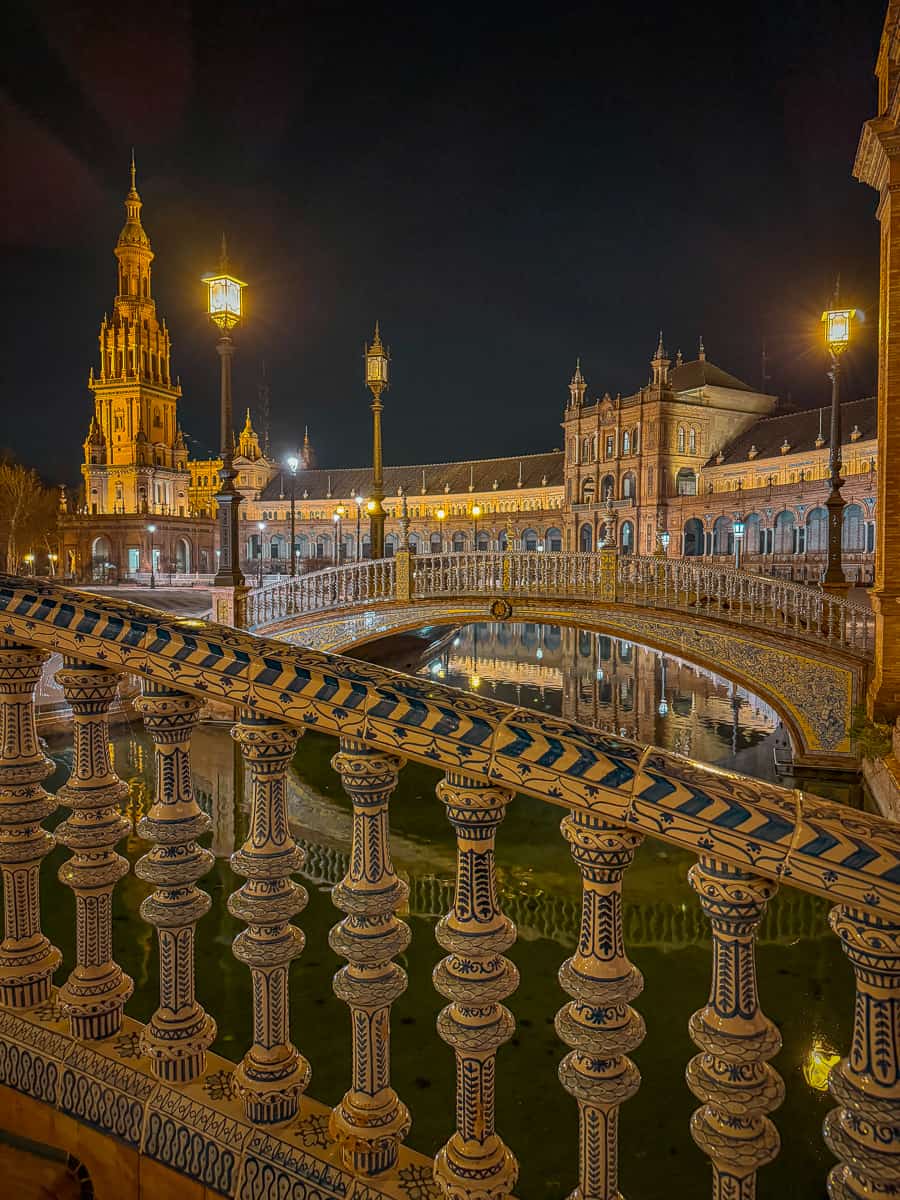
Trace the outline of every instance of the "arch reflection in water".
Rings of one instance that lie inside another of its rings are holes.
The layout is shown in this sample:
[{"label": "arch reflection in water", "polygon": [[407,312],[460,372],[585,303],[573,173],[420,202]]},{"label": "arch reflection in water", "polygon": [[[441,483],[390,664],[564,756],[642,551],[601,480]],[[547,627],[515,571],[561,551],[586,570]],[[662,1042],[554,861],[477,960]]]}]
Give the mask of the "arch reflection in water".
[{"label": "arch reflection in water", "polygon": [[642,645],[590,631],[533,623],[502,622],[465,625],[420,671],[461,689],[480,692],[521,706],[532,707],[604,730],[763,778],[774,778],[771,743],[780,720],[770,706],[743,688],[697,665]]}]

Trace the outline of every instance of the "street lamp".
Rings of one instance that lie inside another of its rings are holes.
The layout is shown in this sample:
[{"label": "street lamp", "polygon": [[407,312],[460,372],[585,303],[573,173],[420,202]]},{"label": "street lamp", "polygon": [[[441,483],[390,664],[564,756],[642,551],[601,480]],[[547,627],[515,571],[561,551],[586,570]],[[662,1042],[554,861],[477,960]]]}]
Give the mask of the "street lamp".
[{"label": "street lamp", "polygon": [[743,538],[745,534],[745,523],[742,519],[736,518],[733,522],[735,569],[740,569],[741,563],[741,550]]},{"label": "street lamp", "polygon": [[667,557],[667,552],[670,541],[670,535],[667,530],[657,529],[657,541],[656,556],[662,558]]},{"label": "street lamp", "polygon": [[376,501],[373,499],[369,499],[366,503],[366,508],[369,515],[370,523],[370,552],[369,556],[370,560],[374,557],[372,537],[372,519],[377,507]]},{"label": "street lamp", "polygon": [[382,558],[384,554],[384,535],[385,513],[382,503],[384,495],[381,428],[382,394],[389,387],[389,354],[381,341],[378,323],[376,322],[373,342],[369,345],[364,345],[364,355],[366,363],[365,373],[366,384],[372,394],[373,434],[373,482],[372,497],[367,506],[369,512],[371,553],[371,558]]},{"label": "street lamp", "polygon": [[478,518],[480,517],[482,510],[478,504],[474,504],[471,511],[473,520],[473,550],[478,550]]},{"label": "street lamp", "polygon": [[258,539],[258,588],[262,587],[263,542],[263,533],[266,527],[266,522],[261,520],[256,524],[259,532]]},{"label": "street lamp", "polygon": [[439,508],[435,513],[439,523],[440,547],[440,553],[444,553],[443,523],[446,518],[446,512],[443,508]]},{"label": "street lamp", "polygon": [[153,536],[156,531],[156,525],[151,523],[147,525],[147,531],[150,536],[149,540],[150,574],[150,585],[151,589],[155,589],[155,566],[154,555]]},{"label": "street lamp", "polygon": [[852,323],[856,315],[856,309],[835,309],[823,311],[822,320],[825,326],[825,338],[831,359],[832,398],[829,449],[830,492],[826,502],[828,513],[828,534],[826,568],[822,580],[823,590],[840,593],[849,590],[842,568],[842,535],[844,500],[840,491],[844,482],[841,476],[841,430],[840,389],[841,357],[850,342]]},{"label": "street lamp", "polygon": [[28,574],[33,574],[33,566],[35,561],[35,557],[34,553],[30,553],[25,555],[23,560],[29,569]]},{"label": "street lamp", "polygon": [[48,555],[50,566],[50,572],[51,576],[55,576],[56,572],[56,563],[58,559],[58,554],[51,552]]},{"label": "street lamp", "polygon": [[238,516],[242,497],[233,484],[237,474],[233,467],[234,441],[232,410],[231,365],[234,347],[231,331],[242,318],[242,289],[247,285],[229,273],[225,239],[223,234],[219,271],[203,277],[208,289],[208,315],[221,332],[216,344],[221,366],[220,397],[220,430],[222,466],[219,472],[221,487],[216,496],[219,519],[220,558],[214,586],[235,588],[244,585],[238,554],[239,537]]},{"label": "street lamp", "polygon": [[296,475],[299,464],[299,453],[287,457],[287,464],[291,474],[290,497],[290,556],[291,560],[290,571],[291,577],[296,576],[296,553],[295,548],[296,526],[295,494],[296,488]]},{"label": "street lamp", "polygon": [[337,565],[340,565],[342,554],[342,520],[347,511],[343,505],[339,505],[334,512],[333,517],[336,529],[336,552],[335,556]]},{"label": "street lamp", "polygon": [[356,561],[361,561],[361,514],[363,502],[363,498],[360,494],[356,494],[355,501],[357,510],[356,523]]}]

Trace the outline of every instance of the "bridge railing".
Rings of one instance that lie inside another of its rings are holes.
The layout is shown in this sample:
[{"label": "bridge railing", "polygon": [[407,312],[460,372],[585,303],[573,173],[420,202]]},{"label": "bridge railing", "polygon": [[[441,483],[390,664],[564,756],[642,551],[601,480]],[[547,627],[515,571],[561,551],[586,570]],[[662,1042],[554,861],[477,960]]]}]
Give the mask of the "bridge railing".
[{"label": "bridge railing", "polygon": [[[690,1132],[713,1166],[712,1197],[755,1196],[755,1174],[779,1153],[779,1136],[769,1114],[781,1104],[785,1085],[770,1063],[782,1039],[759,1005],[755,959],[757,928],[778,885],[830,898],[831,920],[857,978],[851,1049],[829,1075],[836,1106],[826,1118],[824,1138],[839,1161],[829,1177],[831,1196],[887,1198],[896,1192],[900,1155],[900,834],[893,823],[811,796],[705,766],[659,749],[370,665],[111,600],[0,576],[0,862],[5,900],[0,969],[0,1080],[228,1195],[286,1194],[313,1170],[318,1195],[346,1198],[360,1176],[369,1195],[397,1169],[410,1112],[390,1083],[390,1008],[407,984],[397,963],[412,935],[397,913],[408,892],[391,865],[389,801],[406,758],[444,769],[437,791],[457,841],[455,893],[435,933],[445,954],[433,976],[445,1001],[437,1028],[456,1060],[455,1131],[433,1161],[433,1177],[446,1200],[500,1200],[513,1190],[518,1170],[514,1153],[495,1129],[496,1053],[516,1029],[505,1000],[517,989],[518,971],[505,956],[517,934],[500,907],[495,858],[499,827],[516,791],[558,806],[583,893],[577,940],[559,973],[568,1000],[556,1015],[562,1088],[577,1100],[581,1151],[568,1168],[584,1198],[618,1198],[618,1111],[641,1084],[631,1056],[644,1039],[644,1021],[633,1007],[644,981],[626,955],[622,883],[642,838],[661,840],[698,856],[688,875],[710,929],[713,949],[710,994],[688,1023],[698,1053],[687,1066],[687,1082],[699,1101]],[[333,763],[353,806],[346,872],[332,894],[343,915],[329,942],[348,963],[335,975],[334,990],[350,1009],[352,1069],[347,1091],[316,1140],[303,1142],[295,1118],[311,1066],[291,1039],[289,972],[305,941],[291,921],[305,904],[305,890],[292,879],[304,858],[288,827],[285,779],[298,739],[309,725],[339,741]],[[203,701],[237,706],[234,730],[249,780],[249,833],[230,865],[246,882],[227,900],[230,913],[246,924],[232,948],[253,977],[248,1049],[231,1077],[244,1117],[238,1123],[220,1081],[205,1100],[198,1087],[217,1028],[194,992],[194,950],[212,900],[196,886],[213,862],[200,840],[211,826],[192,792],[191,739]],[[115,959],[112,893],[129,868],[114,848],[130,829],[109,751],[108,713],[123,671],[142,678],[141,715],[156,752],[155,796],[136,832],[151,845],[134,870],[152,889],[140,912],[157,933],[159,1007],[137,1034],[130,1066],[83,1053],[119,1034],[132,983]],[[51,651],[64,656],[57,678],[73,711],[73,760],[69,780],[53,797],[41,785],[52,769],[36,736],[33,692]],[[50,990],[61,958],[41,926],[41,863],[56,841],[72,851],[58,877],[75,895],[77,958],[58,992]],[[40,825],[60,803],[71,813],[52,835]]]},{"label": "bridge railing", "polygon": [[287,577],[250,592],[247,598],[247,625],[252,628],[297,614],[314,613],[394,598],[395,562],[390,558],[349,564],[303,575],[293,578]]}]

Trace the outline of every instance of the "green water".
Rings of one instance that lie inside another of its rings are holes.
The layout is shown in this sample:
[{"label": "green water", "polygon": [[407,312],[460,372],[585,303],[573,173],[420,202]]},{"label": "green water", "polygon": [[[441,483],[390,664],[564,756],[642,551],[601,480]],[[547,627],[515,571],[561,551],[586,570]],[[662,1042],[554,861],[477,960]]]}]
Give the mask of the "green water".
[{"label": "green water", "polygon": [[[496,840],[501,904],[517,920],[519,939],[510,952],[521,973],[521,985],[508,1002],[517,1019],[516,1037],[498,1053],[498,1129],[522,1164],[517,1195],[543,1199],[567,1194],[576,1182],[577,1109],[557,1081],[557,1065],[565,1050],[555,1035],[552,1018],[565,1000],[555,974],[575,944],[581,883],[557,828],[563,812],[521,795],[512,803]],[[707,1000],[711,959],[708,934],[686,875],[691,857],[649,840],[642,846],[624,881],[628,954],[645,975],[645,990],[633,1005],[645,1016],[648,1037],[633,1055],[643,1075],[641,1090],[621,1110],[620,1186],[629,1200],[668,1200],[709,1195],[709,1167],[689,1135],[689,1118],[696,1105],[684,1082],[684,1067],[695,1050],[686,1033],[688,1017]],[[827,903],[786,891],[775,898],[762,926],[758,957],[762,1005],[783,1032],[784,1048],[774,1063],[786,1081],[788,1098],[774,1117],[784,1144],[778,1161],[760,1173],[759,1197],[825,1197],[825,1176],[833,1161],[821,1141],[820,1124],[832,1101],[808,1085],[801,1069],[815,1037],[839,1049],[848,1045],[852,1015],[852,977],[835,938],[826,930]],[[453,1131],[453,1054],[435,1034],[435,1019],[442,1002],[431,986],[431,971],[440,954],[433,937],[434,917],[449,904],[455,846],[434,790],[438,771],[408,763],[390,807],[396,869],[410,880],[412,945],[403,960],[410,986],[393,1008],[393,1082],[413,1114],[409,1145],[431,1155]],[[331,979],[340,962],[327,945],[327,932],[340,915],[330,903],[330,886],[341,875],[351,808],[329,763],[335,741],[309,732],[298,745],[289,783],[295,834],[308,845],[308,908],[296,919],[307,935],[306,949],[292,970],[292,1038],[313,1065],[310,1093],[328,1104],[338,1101],[350,1078],[348,1010],[332,994]],[[213,818],[216,866],[203,882],[214,904],[197,929],[197,992],[219,1024],[215,1050],[236,1061],[247,1047],[250,1029],[249,972],[231,956],[230,943],[241,926],[226,911],[225,898],[243,882],[231,872],[226,856],[246,834],[247,808],[242,771],[226,728],[203,727],[195,738],[194,770],[198,797]],[[727,684],[697,676],[692,735],[715,757],[750,752],[767,736],[767,716],[746,697],[736,704]],[[117,887],[114,909],[116,954],[136,984],[129,1012],[141,1021],[150,1017],[157,999],[155,938],[136,911],[148,888],[131,874]],[[146,811],[152,787],[152,748],[139,725],[116,729],[112,741],[116,770],[129,782],[131,815]],[[73,963],[73,897],[54,880],[67,851],[57,849],[42,873],[45,929],[65,955],[60,981]],[[491,667],[479,662],[480,690],[521,686],[514,668],[521,648],[514,644]],[[58,765],[51,789],[65,781],[71,746],[63,740],[49,748]],[[647,711],[640,690],[655,687],[653,672],[639,672],[631,712]],[[445,678],[453,657],[466,650],[467,633],[446,652]],[[148,848],[134,837],[124,846],[132,861]],[[549,680],[544,680],[542,705],[556,707]],[[653,723],[660,724],[658,688],[653,694]],[[670,689],[664,727],[678,697]],[[680,677],[678,696],[686,697],[686,679]],[[566,708],[562,687],[557,710]]]}]

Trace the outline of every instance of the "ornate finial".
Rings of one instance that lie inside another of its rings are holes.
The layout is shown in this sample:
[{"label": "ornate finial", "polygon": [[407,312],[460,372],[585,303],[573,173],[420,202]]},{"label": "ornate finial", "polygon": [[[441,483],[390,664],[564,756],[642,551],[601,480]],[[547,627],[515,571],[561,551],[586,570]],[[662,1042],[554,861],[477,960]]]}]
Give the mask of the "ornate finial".
[{"label": "ornate finial", "polygon": [[376,320],[375,324],[373,341],[370,350],[379,352],[383,350],[383,348],[380,337],[380,332],[379,321]]},{"label": "ornate finial", "polygon": [[309,441],[308,424],[304,428],[304,445],[305,447],[309,445]]},{"label": "ornate finial", "polygon": [[699,350],[698,357],[700,361],[706,361],[706,353],[702,333],[699,339]]},{"label": "ornate finial", "polygon": [[676,366],[681,366],[683,361],[682,353],[679,348],[676,353]]},{"label": "ornate finial", "polygon": [[130,181],[131,179],[130,189],[131,193],[137,193],[136,184],[136,168],[134,146],[131,150],[130,175]]},{"label": "ornate finial", "polygon": [[219,266],[220,272],[227,273],[229,268],[226,234],[223,230],[221,237],[221,242]]},{"label": "ornate finial", "polygon": [[666,353],[663,341],[663,333],[660,329],[659,336],[658,345],[656,350],[655,357],[658,360],[665,359]]},{"label": "ornate finial", "polygon": [[246,409],[244,432],[247,433],[252,433],[251,411],[248,405]]}]

